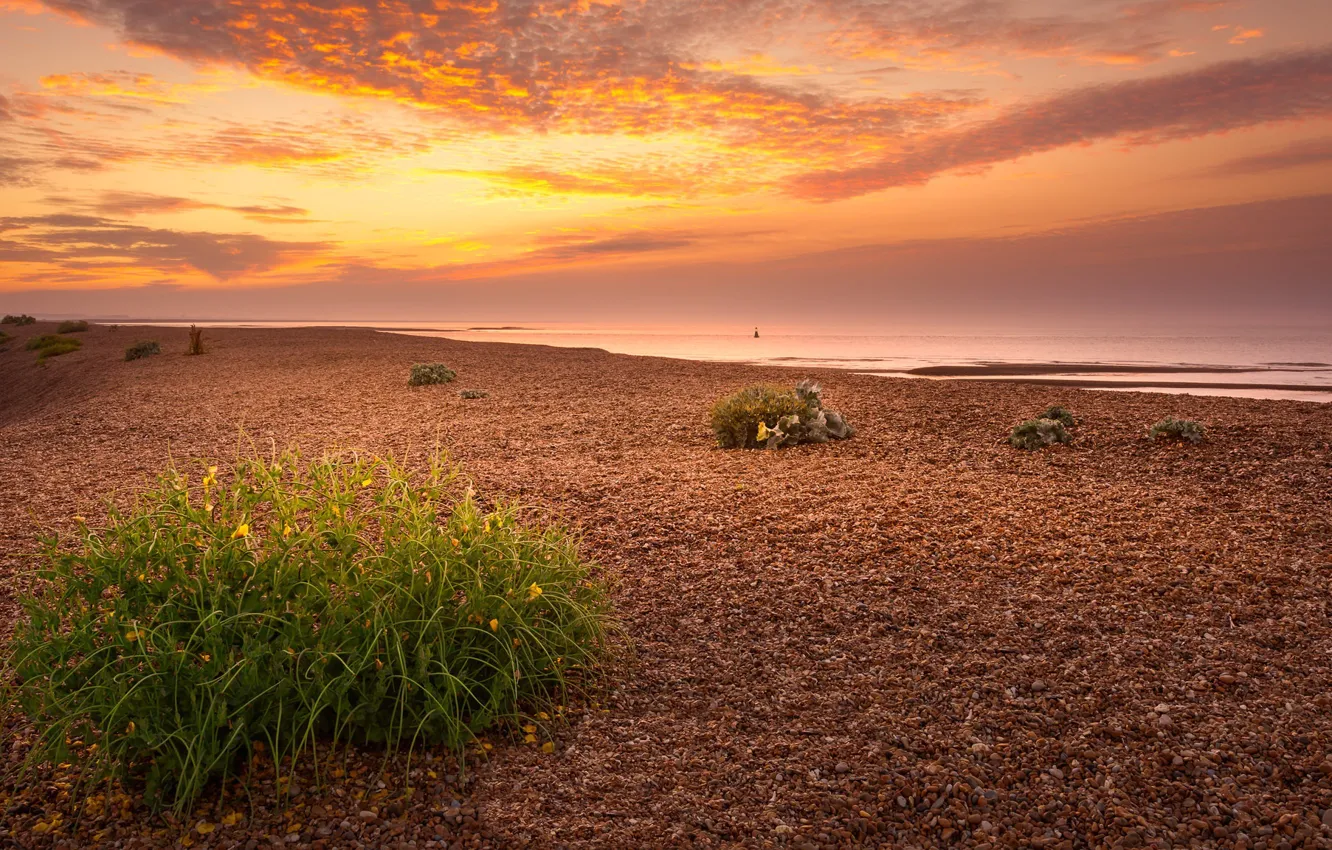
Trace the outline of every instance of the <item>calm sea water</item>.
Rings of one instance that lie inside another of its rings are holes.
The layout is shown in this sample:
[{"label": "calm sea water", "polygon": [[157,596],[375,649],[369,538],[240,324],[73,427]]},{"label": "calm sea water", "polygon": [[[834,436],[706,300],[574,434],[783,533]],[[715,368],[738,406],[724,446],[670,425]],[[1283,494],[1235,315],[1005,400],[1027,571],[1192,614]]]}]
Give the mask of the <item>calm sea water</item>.
[{"label": "calm sea water", "polygon": [[[597,348],[617,353],[702,360],[845,369],[874,374],[901,375],[921,367],[986,365],[1064,364],[1039,376],[1113,382],[1117,388],[1332,402],[1332,329],[1286,328],[1167,329],[1137,332],[946,329],[904,328],[898,331],[854,334],[766,328],[754,339],[752,328],[694,330],[666,327],[622,328],[564,324],[442,323],[378,323],[359,324],[393,332],[464,340]],[[349,325],[344,322],[219,322],[210,324],[236,326]],[[1184,389],[1143,386],[1157,381],[1209,385]],[[1200,371],[1158,373],[1141,371],[1145,368],[1186,367]],[[1278,385],[1276,389],[1248,389],[1235,386],[1246,384]],[[1097,364],[1096,372],[1079,371],[1077,365]]]}]

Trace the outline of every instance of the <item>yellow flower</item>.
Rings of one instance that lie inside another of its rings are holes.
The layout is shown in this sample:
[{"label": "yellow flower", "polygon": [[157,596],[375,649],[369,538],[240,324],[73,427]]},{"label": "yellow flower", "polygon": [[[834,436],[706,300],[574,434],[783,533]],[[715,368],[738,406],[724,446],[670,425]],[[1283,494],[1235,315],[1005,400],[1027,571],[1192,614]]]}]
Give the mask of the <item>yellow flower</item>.
[{"label": "yellow flower", "polygon": [[491,529],[489,520],[488,519],[483,523],[483,528],[484,532],[488,533]]},{"label": "yellow flower", "polygon": [[86,524],[86,519],[82,516],[74,516],[73,519],[76,523],[82,524]]},{"label": "yellow flower", "polygon": [[760,421],[758,427],[757,436],[757,440],[761,442],[767,440],[769,436],[769,430],[764,422]]},{"label": "yellow flower", "polygon": [[205,512],[211,513],[213,509],[212,503],[208,503],[206,502],[204,506]]},{"label": "yellow flower", "polygon": [[341,517],[341,508],[336,504],[332,504],[332,511],[335,516]]},{"label": "yellow flower", "polygon": [[498,619],[492,619],[489,621],[489,625],[492,631],[498,631],[499,623]]},{"label": "yellow flower", "polygon": [[126,734],[132,734],[135,732],[136,726],[134,722],[130,721],[127,726]]},{"label": "yellow flower", "polygon": [[243,815],[239,812],[232,812],[222,817],[222,823],[227,826],[232,826],[239,822],[243,819]]},{"label": "yellow flower", "polygon": [[206,821],[201,821],[196,825],[196,830],[201,834],[206,835],[211,833],[216,829],[215,825]]},{"label": "yellow flower", "polygon": [[249,526],[245,523],[241,523],[233,534],[231,539],[235,539],[248,536],[249,532]]},{"label": "yellow flower", "polygon": [[363,488],[369,488],[373,483],[373,478],[367,478],[360,483]]},{"label": "yellow flower", "polygon": [[293,532],[293,527],[289,524],[284,524],[283,537],[289,537]]},{"label": "yellow flower", "polygon": [[452,545],[455,549],[460,547],[460,543],[459,539],[455,538],[451,538]]},{"label": "yellow flower", "polygon": [[536,743],[537,739],[534,734],[527,734],[524,738],[525,743],[530,743],[528,744]]},{"label": "yellow flower", "polygon": [[376,670],[380,670],[384,667],[382,660],[376,659],[375,663],[376,667]]},{"label": "yellow flower", "polygon": [[200,656],[203,662],[207,662],[211,661],[211,655],[203,652]]},{"label": "yellow flower", "polygon": [[126,633],[126,638],[129,642],[133,642],[137,641],[139,637],[139,633],[135,630],[132,630]]},{"label": "yellow flower", "polygon": [[217,471],[218,471],[218,467],[214,465],[208,467],[208,471],[209,475],[216,475]]},{"label": "yellow flower", "polygon": [[543,591],[541,587],[534,582],[529,588],[527,598],[528,602],[533,601],[542,595]]},{"label": "yellow flower", "polygon": [[554,752],[555,746],[553,742],[547,742],[542,745],[542,749],[543,753],[550,754]]},{"label": "yellow flower", "polygon": [[528,724],[521,727],[525,733],[532,734],[537,731],[537,727],[532,724]]}]

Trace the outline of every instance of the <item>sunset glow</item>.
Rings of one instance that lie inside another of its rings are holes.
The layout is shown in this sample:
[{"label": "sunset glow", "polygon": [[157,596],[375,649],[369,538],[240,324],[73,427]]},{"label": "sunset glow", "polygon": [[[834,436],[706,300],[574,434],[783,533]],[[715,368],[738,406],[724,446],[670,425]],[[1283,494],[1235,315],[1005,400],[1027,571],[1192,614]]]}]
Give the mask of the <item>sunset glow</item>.
[{"label": "sunset glow", "polygon": [[[887,308],[933,274],[954,292],[979,292],[1016,240],[1041,259],[1021,274],[1054,281],[1060,271],[1134,262],[1132,278],[1221,248],[1234,255],[1184,282],[1226,294],[1253,290],[1259,269],[1280,267],[1285,307],[1332,311],[1326,276],[1332,181],[1332,5],[1322,0],[763,0],[379,0],[200,0],[6,0],[0,3],[0,289],[16,308],[61,312],[314,318],[533,317],[635,311],[646,303],[636,287],[670,292],[679,310],[731,310],[718,286],[801,287],[833,268],[839,285]],[[1113,275],[1095,281],[1102,295],[1116,291]]]}]

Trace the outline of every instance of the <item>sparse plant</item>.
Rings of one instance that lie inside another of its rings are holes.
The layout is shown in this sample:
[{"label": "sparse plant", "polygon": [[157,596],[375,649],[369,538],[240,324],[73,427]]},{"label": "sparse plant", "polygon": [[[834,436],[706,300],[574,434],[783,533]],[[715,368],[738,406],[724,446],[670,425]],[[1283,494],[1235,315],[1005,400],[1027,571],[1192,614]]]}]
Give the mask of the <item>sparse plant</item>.
[{"label": "sparse plant", "polygon": [[158,355],[162,352],[159,343],[155,341],[142,341],[136,343],[125,350],[125,361],[132,361],[154,355]]},{"label": "sparse plant", "polygon": [[80,340],[64,336],[47,334],[29,339],[26,345],[27,350],[38,352],[38,363],[43,362],[47,359],[79,350],[82,344]]},{"label": "sparse plant", "polygon": [[1072,439],[1063,422],[1056,419],[1041,418],[1026,421],[1013,428],[1009,437],[1010,444],[1024,450],[1035,450],[1058,443],[1069,443]]},{"label": "sparse plant", "polygon": [[1154,440],[1163,439],[1187,442],[1193,444],[1202,443],[1205,439],[1205,427],[1198,421],[1168,417],[1153,425],[1149,431],[1149,437]]},{"label": "sparse plant", "polygon": [[1035,419],[1045,419],[1058,421],[1066,428],[1074,428],[1077,424],[1075,417],[1068,409],[1062,406],[1056,405],[1048,408]]},{"label": "sparse plant", "polygon": [[35,317],[26,314],[14,315],[7,314],[2,318],[0,318],[0,324],[7,324],[19,326],[33,325],[36,321]]},{"label": "sparse plant", "polygon": [[459,394],[462,399],[471,400],[488,398],[488,392],[481,390],[462,390]]},{"label": "sparse plant", "polygon": [[720,446],[724,448],[775,448],[809,442],[819,443],[853,436],[855,431],[840,414],[822,407],[820,384],[806,379],[793,389],[766,384],[752,385],[715,403],[711,412],[711,424]]},{"label": "sparse plant", "polygon": [[149,799],[184,811],[211,781],[241,768],[261,747],[279,768],[307,755],[317,767],[337,742],[373,743],[395,750],[436,744],[459,750],[495,724],[522,726],[529,742],[599,676],[612,624],[604,585],[580,556],[577,538],[563,529],[530,524],[516,505],[483,508],[448,459],[434,455],[424,471],[413,472],[391,460],[339,454],[308,463],[292,451],[271,457],[243,453],[228,471],[202,463],[192,475],[170,468],[123,513],[110,501],[104,529],[82,524],[72,538],[48,537],[36,592],[22,600],[23,613],[12,639],[10,662],[18,704],[37,730],[28,763],[80,762],[90,777],[145,781]]},{"label": "sparse plant", "polygon": [[452,382],[457,376],[456,372],[440,362],[434,364],[417,364],[412,367],[409,380],[409,386],[437,385]]},{"label": "sparse plant", "polygon": [[195,325],[191,325],[189,332],[189,344],[187,354],[191,356],[205,354],[203,343],[203,330]]},{"label": "sparse plant", "polygon": [[60,323],[56,331],[61,334],[85,332],[89,330],[89,322],[82,320],[68,320]]},{"label": "sparse plant", "polygon": [[4,346],[14,338],[12,336],[4,332],[0,331],[0,350],[4,350]]}]

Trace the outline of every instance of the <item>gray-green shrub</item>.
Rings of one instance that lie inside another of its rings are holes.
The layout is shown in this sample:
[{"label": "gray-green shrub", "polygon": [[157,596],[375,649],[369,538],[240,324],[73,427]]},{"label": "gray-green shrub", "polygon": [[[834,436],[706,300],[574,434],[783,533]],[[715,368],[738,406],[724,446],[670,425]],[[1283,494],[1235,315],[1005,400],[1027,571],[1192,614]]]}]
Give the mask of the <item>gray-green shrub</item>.
[{"label": "gray-green shrub", "polygon": [[141,341],[129,347],[125,351],[125,361],[132,361],[154,355],[158,355],[162,352],[159,343],[155,341]]},{"label": "gray-green shrub", "polygon": [[1073,414],[1066,407],[1056,405],[1048,408],[1034,419],[1046,419],[1058,421],[1066,428],[1072,428],[1076,427],[1076,420]]},{"label": "gray-green shrub", "polygon": [[432,364],[417,364],[412,367],[409,379],[409,386],[437,385],[452,382],[457,376],[456,372],[444,364],[436,363]]},{"label": "gray-green shrub", "polygon": [[1013,428],[1009,437],[1010,444],[1024,450],[1034,450],[1058,443],[1067,443],[1071,441],[1071,436],[1061,421],[1054,419],[1036,419],[1026,421]]},{"label": "gray-green shrub", "polygon": [[61,334],[85,332],[89,330],[89,322],[82,320],[68,320],[60,323],[56,331]]},{"label": "gray-green shrub", "polygon": [[242,454],[228,472],[202,464],[192,475],[171,468],[124,513],[109,502],[109,523],[99,530],[84,524],[71,538],[48,538],[37,591],[25,598],[10,649],[17,701],[34,726],[31,762],[79,762],[91,778],[143,779],[151,798],[184,811],[213,778],[227,776],[263,744],[280,767],[286,757],[318,757],[338,741],[378,743],[390,748],[440,745],[458,750],[495,724],[558,716],[571,693],[592,684],[604,657],[610,615],[604,586],[578,552],[578,539],[563,529],[530,524],[516,505],[483,508],[445,457],[432,457],[425,471],[413,472],[390,460],[336,454],[307,464],[294,451],[270,458]]},{"label": "gray-green shrub", "polygon": [[712,408],[710,422],[719,445],[724,448],[776,448],[804,443],[817,443],[850,438],[856,432],[838,412],[823,409],[820,384],[806,379],[792,389],[769,384],[752,385],[717,401]]},{"label": "gray-green shrub", "polygon": [[1154,440],[1163,439],[1188,442],[1193,444],[1202,443],[1205,439],[1205,427],[1197,421],[1168,417],[1154,424],[1149,431],[1149,437]]}]

